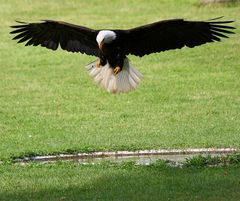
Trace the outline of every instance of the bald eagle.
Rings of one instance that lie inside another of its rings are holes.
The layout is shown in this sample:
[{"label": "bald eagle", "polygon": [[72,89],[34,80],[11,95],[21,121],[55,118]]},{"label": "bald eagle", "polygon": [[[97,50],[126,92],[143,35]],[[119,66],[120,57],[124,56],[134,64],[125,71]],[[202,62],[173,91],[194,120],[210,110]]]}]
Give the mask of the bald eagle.
[{"label": "bald eagle", "polygon": [[37,23],[29,23],[16,21],[20,24],[11,27],[15,29],[9,33],[13,34],[17,34],[13,39],[18,39],[18,43],[26,42],[25,46],[40,46],[55,50],[60,46],[63,50],[91,55],[98,57],[98,59],[86,66],[87,69],[96,82],[102,86],[108,91],[114,93],[127,92],[136,88],[142,77],[141,73],[132,65],[127,57],[130,54],[141,57],[153,53],[174,49],[179,49],[185,46],[192,48],[209,42],[220,41],[221,37],[227,38],[226,34],[233,34],[231,30],[235,27],[225,25],[234,21],[219,21],[218,18],[206,21],[187,21],[183,19],[173,19],[161,21],[130,29],[124,30],[115,29],[109,30],[96,30],[60,21],[47,20]]}]

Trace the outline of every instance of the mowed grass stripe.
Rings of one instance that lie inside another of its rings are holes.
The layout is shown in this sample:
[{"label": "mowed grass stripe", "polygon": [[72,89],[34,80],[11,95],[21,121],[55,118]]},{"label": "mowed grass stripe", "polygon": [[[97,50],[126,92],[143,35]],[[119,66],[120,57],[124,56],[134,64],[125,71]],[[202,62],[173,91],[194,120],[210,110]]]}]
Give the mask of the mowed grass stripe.
[{"label": "mowed grass stripe", "polygon": [[57,164],[52,164],[38,165],[34,164],[25,166],[17,165],[10,165],[0,166],[0,197],[2,201],[21,201],[32,200],[36,201],[55,200],[69,200],[73,201],[88,200],[116,200],[133,201],[138,200],[145,201],[160,201],[173,200],[182,201],[189,200],[224,201],[228,200],[232,201],[239,200],[240,196],[239,187],[240,189],[239,178],[239,167],[217,168],[202,168],[198,169],[186,168],[181,169],[177,168],[168,168],[160,163],[153,166],[135,166],[130,163],[125,163],[120,165],[104,164],[92,166],[82,165],[75,163],[59,163]]}]

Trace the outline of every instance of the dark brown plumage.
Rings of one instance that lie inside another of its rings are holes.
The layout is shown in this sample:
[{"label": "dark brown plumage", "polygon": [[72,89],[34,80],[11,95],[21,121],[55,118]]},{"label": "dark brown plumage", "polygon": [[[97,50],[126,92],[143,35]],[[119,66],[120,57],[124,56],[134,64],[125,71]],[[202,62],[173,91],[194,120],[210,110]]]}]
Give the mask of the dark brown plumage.
[{"label": "dark brown plumage", "polygon": [[224,25],[234,21],[218,21],[214,20],[204,21],[186,21],[182,19],[175,19],[171,20],[166,20],[127,30],[123,35],[126,37],[123,40],[123,48],[126,54],[132,54],[138,56],[142,56],[156,52],[166,51],[167,50],[181,48],[186,46],[191,48],[197,46],[210,42],[219,41],[221,37],[228,38],[225,34],[233,34],[233,32],[228,30],[235,29],[234,27]]},{"label": "dark brown plumage", "polygon": [[[233,34],[230,30],[235,28],[234,27],[224,25],[234,21],[216,21],[217,18],[209,21],[186,21],[182,19],[174,19],[161,21],[127,30],[113,30],[117,35],[115,45],[119,47],[123,51],[125,55],[132,54],[138,56],[143,56],[147,54],[179,48],[186,46],[191,48],[209,42],[220,41],[221,37],[227,38],[226,34]],[[89,55],[101,56],[96,39],[97,35],[100,30],[96,30],[59,21],[45,20],[41,23],[29,23],[19,22],[21,25],[10,26],[15,29],[11,34],[18,34],[12,39],[21,39],[17,42],[19,43],[27,41],[26,46],[31,45],[35,46],[40,45],[56,51],[60,43],[61,48],[68,51],[85,53]]]},{"label": "dark brown plumage", "polygon": [[78,52],[85,53],[89,55],[99,56],[99,49],[96,40],[96,38],[98,31],[88,28],[67,23],[59,21],[45,20],[41,23],[28,23],[16,21],[22,24],[20,25],[10,26],[16,30],[9,33],[14,34],[18,34],[12,39],[20,39],[18,43],[26,42],[25,46],[31,45],[36,46],[40,45],[49,49],[56,50],[60,44],[62,49],[72,52]]}]

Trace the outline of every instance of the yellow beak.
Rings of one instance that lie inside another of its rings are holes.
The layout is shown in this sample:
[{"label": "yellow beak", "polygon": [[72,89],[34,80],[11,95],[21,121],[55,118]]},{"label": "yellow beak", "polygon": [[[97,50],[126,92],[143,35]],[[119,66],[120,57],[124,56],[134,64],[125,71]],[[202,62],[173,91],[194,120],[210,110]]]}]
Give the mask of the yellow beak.
[{"label": "yellow beak", "polygon": [[104,43],[102,40],[99,45],[98,43],[99,49],[101,49],[102,50]]}]

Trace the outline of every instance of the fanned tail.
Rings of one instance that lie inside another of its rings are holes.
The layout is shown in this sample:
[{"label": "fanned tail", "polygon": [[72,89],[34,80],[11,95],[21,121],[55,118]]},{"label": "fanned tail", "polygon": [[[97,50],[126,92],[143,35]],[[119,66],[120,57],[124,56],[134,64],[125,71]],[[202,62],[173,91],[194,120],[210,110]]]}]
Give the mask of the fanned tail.
[{"label": "fanned tail", "polygon": [[133,67],[128,58],[125,58],[124,61],[123,69],[116,76],[113,72],[113,68],[110,67],[108,63],[104,66],[98,67],[96,67],[98,60],[95,61],[87,65],[86,68],[89,72],[90,76],[99,84],[109,92],[114,93],[125,93],[130,91],[136,89],[136,88],[140,82],[143,76],[142,75],[137,69]]}]

